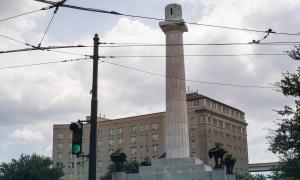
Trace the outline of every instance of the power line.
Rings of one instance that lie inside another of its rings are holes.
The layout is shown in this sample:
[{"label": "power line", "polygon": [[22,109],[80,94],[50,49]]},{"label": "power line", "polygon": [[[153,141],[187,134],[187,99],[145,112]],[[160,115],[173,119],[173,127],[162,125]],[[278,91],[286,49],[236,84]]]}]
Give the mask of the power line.
[{"label": "power line", "polygon": [[184,55],[169,56],[157,55],[137,55],[131,55],[125,56],[127,55],[113,56],[102,56],[102,58],[162,58],[171,57],[169,58],[176,57],[181,57],[179,56],[188,57],[231,57],[248,56],[285,56],[290,55],[287,53],[243,53],[239,54],[202,54],[188,55],[190,54]]},{"label": "power line", "polygon": [[[0,50],[0,54],[16,52],[26,51],[41,50],[53,52],[65,54],[79,55],[87,57],[90,57],[91,55],[82,54],[78,53],[67,52],[63,51],[53,50],[51,49],[58,49],[54,46],[44,47],[40,47],[27,43],[21,41],[7,36],[3,35],[0,34],[0,37],[2,37],[16,42],[27,46],[31,47],[33,48],[28,48],[15,50],[1,51]],[[81,47],[87,47],[89,46],[77,45],[76,48]],[[73,46],[67,46],[65,48],[70,48]],[[75,47],[76,46],[72,47],[75,48]]]},{"label": "power line", "polygon": [[5,35],[0,34],[0,38],[1,37],[11,40],[20,44],[21,44],[32,47],[36,47],[37,49],[37,47],[28,43],[24,42],[21,41],[7,36]]},{"label": "power line", "polygon": [[89,58],[78,58],[76,59],[70,59],[66,60],[54,61],[44,62],[38,63],[28,64],[18,65],[10,66],[0,67],[0,70],[7,69],[12,69],[17,68],[28,67],[35,66],[44,65],[51,64],[62,63],[71,62],[84,60],[91,59]]},{"label": "power line", "polygon": [[[239,43],[192,43],[174,44],[170,44],[152,43],[110,43],[102,42],[99,44],[104,44],[99,47],[154,47],[159,46],[157,47],[166,46],[237,46],[241,45],[264,46],[291,46],[300,44],[300,42],[275,42],[257,43],[253,43],[251,42],[247,43],[243,42]],[[91,46],[85,46],[88,47],[93,47]]]},{"label": "power line", "polygon": [[277,87],[273,86],[267,86],[249,85],[244,85],[228,83],[215,82],[205,81],[196,80],[186,79],[181,79],[173,77],[167,76],[160,74],[144,70],[133,67],[128,66],[111,62],[106,61],[102,60],[101,61],[101,62],[112,65],[136,71],[144,73],[155,76],[167,78],[183,80],[190,82],[206,84],[214,85],[227,86],[241,88],[250,88],[267,89],[273,89]]},{"label": "power line", "polygon": [[[210,27],[226,29],[243,31],[252,32],[262,33],[266,33],[282,35],[289,35],[296,36],[294,35],[300,36],[300,33],[293,33],[279,32],[275,32],[273,31],[269,32],[269,30],[265,31],[263,30],[259,30],[247,28],[240,28],[227,26],[208,24],[200,23],[184,21],[168,20],[167,20],[163,18],[151,17],[147,16],[135,15],[127,14],[114,11],[110,11],[92,8],[89,8],[71,5],[65,4],[60,5],[63,7],[65,7],[80,10],[93,12],[109,14],[115,15],[122,16],[137,18],[154,20],[161,21],[166,21],[180,23],[184,23],[192,25],[196,25]],[[45,0],[34,0],[37,1],[54,5],[56,2]]]},{"label": "power line", "polygon": [[59,8],[66,0],[60,0],[62,1],[58,2],[52,6],[55,6],[55,9],[51,18],[46,28],[46,30],[45,30],[43,35],[38,45],[38,47],[40,47],[43,40],[50,27],[55,16]]},{"label": "power line", "polygon": [[54,7],[52,6],[48,6],[50,7],[45,7],[40,9],[34,10],[20,14],[13,16],[2,19],[0,19],[0,22],[6,21],[12,19],[26,15],[41,11],[46,10],[48,10]]},{"label": "power line", "polygon": [[0,51],[0,54],[10,53],[19,52],[29,51],[44,50],[60,49],[69,48],[82,48],[86,46],[80,45],[67,45],[65,46],[50,46],[46,47],[34,48],[28,48],[16,49],[4,51]]}]

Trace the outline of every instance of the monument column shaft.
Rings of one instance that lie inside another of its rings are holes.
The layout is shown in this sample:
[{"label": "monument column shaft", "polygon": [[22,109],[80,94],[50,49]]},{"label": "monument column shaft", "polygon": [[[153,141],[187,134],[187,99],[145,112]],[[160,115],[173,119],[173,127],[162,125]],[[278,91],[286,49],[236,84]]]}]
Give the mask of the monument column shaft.
[{"label": "monument column shaft", "polygon": [[185,72],[184,60],[183,41],[183,32],[187,32],[188,30],[182,18],[182,10],[180,5],[176,4],[170,4],[165,7],[165,20],[159,23],[160,27],[166,36],[166,105],[166,133],[165,137],[166,158],[190,158],[189,143],[188,125],[187,110],[186,95]]},{"label": "monument column shaft", "polygon": [[[185,158],[190,157],[189,146],[188,123],[187,113],[186,94],[185,71],[184,63],[183,40],[183,32],[179,30],[173,29],[175,30],[166,31],[166,62],[166,122],[166,152],[167,158]],[[172,46],[172,44],[177,44],[176,46]]]}]

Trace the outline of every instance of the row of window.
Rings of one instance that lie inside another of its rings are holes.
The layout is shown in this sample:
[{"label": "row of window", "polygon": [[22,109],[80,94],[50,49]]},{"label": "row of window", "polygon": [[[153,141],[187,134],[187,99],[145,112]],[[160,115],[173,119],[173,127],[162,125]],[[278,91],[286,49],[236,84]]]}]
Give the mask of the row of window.
[{"label": "row of window", "polygon": [[228,130],[236,132],[242,134],[246,134],[246,129],[242,127],[226,122],[224,122],[221,120],[216,119],[211,117],[206,116],[206,123],[213,125],[217,127],[228,129]]},{"label": "row of window", "polygon": [[[111,128],[107,130],[107,134],[110,136],[116,135],[115,134],[115,130],[118,135],[122,135],[124,132],[124,127],[119,127],[115,128]],[[143,124],[139,126],[140,128],[140,132],[148,131],[149,129],[149,125],[147,124]],[[136,125],[131,125],[130,128],[131,133],[136,133],[137,131],[138,126]],[[158,123],[152,123],[151,126],[152,130],[157,130],[159,126]],[[98,130],[100,131],[97,131],[97,136],[100,137],[102,136],[102,130]]]},{"label": "row of window", "polygon": [[230,115],[234,117],[242,119],[244,118],[244,114],[243,113],[231,108],[214,101],[208,99],[202,100],[198,99],[194,99],[192,104],[196,107],[200,105],[203,105],[217,111]]},{"label": "row of window", "polygon": [[[149,148],[147,144],[146,146],[140,146],[139,151],[141,154],[146,153],[144,152],[149,152]],[[158,149],[159,145],[157,144],[153,144],[152,146],[152,150],[151,148],[152,152],[154,152],[154,153],[158,152]],[[137,147],[133,146],[135,147],[131,147],[130,149],[130,153],[132,154],[136,154],[137,152]]]},{"label": "row of window", "polygon": [[[117,138],[110,138],[108,141],[109,145],[112,146],[117,144],[119,145],[123,145],[124,143],[124,139],[123,137],[119,137]],[[146,135],[140,135],[140,143],[143,143],[148,142],[148,134],[144,134]],[[131,136],[130,139],[130,143],[133,144],[137,143],[137,136]],[[153,134],[152,135],[152,141],[158,141],[159,139],[159,134],[155,133]],[[101,146],[102,142],[101,138],[100,140],[99,138],[97,144],[99,146]]]},{"label": "row of window", "polygon": [[223,133],[223,131],[219,131],[215,130],[213,131],[209,128],[208,130],[209,136],[213,137],[214,139],[224,141],[224,140],[236,142],[234,143],[246,143],[246,138],[244,137],[237,136],[226,133]]}]

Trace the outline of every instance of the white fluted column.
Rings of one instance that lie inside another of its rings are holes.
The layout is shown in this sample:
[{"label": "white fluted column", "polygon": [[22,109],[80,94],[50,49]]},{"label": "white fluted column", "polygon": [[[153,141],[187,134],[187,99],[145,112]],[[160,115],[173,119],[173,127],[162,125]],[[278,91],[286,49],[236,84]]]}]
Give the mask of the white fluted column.
[{"label": "white fluted column", "polygon": [[167,158],[186,158],[190,157],[189,145],[188,124],[187,112],[186,95],[185,70],[184,62],[183,39],[183,32],[187,32],[187,26],[183,23],[181,6],[177,4],[168,4],[165,9],[165,21],[159,23],[162,30],[166,36],[166,103],[166,134],[165,145]]}]

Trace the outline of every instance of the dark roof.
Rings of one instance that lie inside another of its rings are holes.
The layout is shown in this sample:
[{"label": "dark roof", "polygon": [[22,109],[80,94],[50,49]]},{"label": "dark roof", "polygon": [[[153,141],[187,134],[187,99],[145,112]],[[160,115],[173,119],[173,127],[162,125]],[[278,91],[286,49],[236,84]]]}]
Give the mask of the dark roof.
[{"label": "dark roof", "polygon": [[206,97],[202,95],[195,92],[191,93],[186,94],[186,98],[188,102],[189,101],[202,98]]},{"label": "dark roof", "polygon": [[226,106],[241,112],[244,113],[244,112],[234,107],[228,105],[216,100],[206,96],[199,94],[197,92],[194,92],[186,94],[186,97],[187,101],[190,101],[198,99],[206,98],[219,103]]}]

